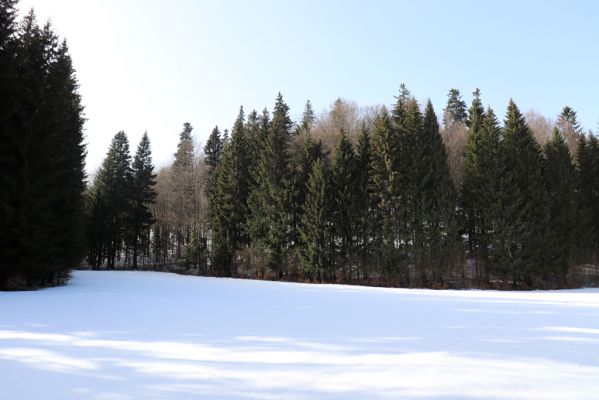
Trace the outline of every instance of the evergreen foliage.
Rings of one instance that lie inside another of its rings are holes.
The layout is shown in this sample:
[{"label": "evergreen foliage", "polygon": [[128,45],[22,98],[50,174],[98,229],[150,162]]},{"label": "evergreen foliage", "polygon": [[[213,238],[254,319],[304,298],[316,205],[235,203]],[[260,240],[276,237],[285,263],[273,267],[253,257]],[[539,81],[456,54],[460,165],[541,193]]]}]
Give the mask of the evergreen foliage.
[{"label": "evergreen foliage", "polygon": [[302,117],[300,128],[303,132],[309,132],[311,129],[316,119],[316,116],[313,110],[311,102],[308,100],[306,103],[304,111]]},{"label": "evergreen foliage", "polygon": [[115,268],[117,261],[121,259],[123,245],[130,230],[130,223],[132,219],[131,197],[133,181],[133,171],[131,167],[131,159],[128,139],[124,131],[119,131],[113,138],[106,157],[95,179],[91,190],[89,227],[88,232],[88,241],[92,244],[88,260],[91,265],[98,267],[105,262],[108,268]]},{"label": "evergreen foliage", "polygon": [[539,146],[536,142],[522,115],[514,102],[510,101],[506,117],[501,148],[501,161],[506,168],[501,182],[502,186],[496,191],[500,196],[500,200],[496,206],[495,215],[502,222],[497,230],[493,231],[494,244],[493,249],[493,271],[505,279],[510,279],[514,286],[523,283],[529,286],[533,284],[533,279],[546,274],[545,252],[547,248],[547,231],[539,228],[548,226],[550,216],[546,200],[547,196],[542,173],[543,163]]},{"label": "evergreen foliage", "polygon": [[40,29],[32,11],[16,26],[16,2],[4,0],[0,4],[0,183],[2,187],[0,198],[0,223],[2,227],[0,237],[0,287],[21,288],[56,283],[65,279],[69,270],[78,265],[84,251],[83,218],[84,165],[85,149],[83,143],[83,109],[79,95],[77,82],[66,42],[60,42],[49,24]]},{"label": "evergreen foliage", "polygon": [[358,221],[355,219],[357,203],[357,184],[356,157],[353,147],[343,130],[341,132],[332,156],[331,181],[331,197],[333,233],[337,239],[334,250],[336,257],[331,261],[333,266],[341,266],[347,281],[350,267],[354,264],[355,232],[355,226]]},{"label": "evergreen foliage", "polygon": [[547,142],[544,149],[545,157],[544,174],[547,187],[547,199],[549,203],[550,223],[549,230],[552,234],[549,238],[551,242],[547,243],[546,264],[554,268],[551,272],[556,280],[561,284],[565,283],[568,265],[572,262],[576,244],[575,238],[576,218],[576,211],[577,207],[576,200],[576,171],[567,144],[556,127],[553,132],[552,138]]},{"label": "evergreen foliage", "polygon": [[448,99],[446,107],[444,110],[444,124],[446,127],[456,122],[465,123],[467,122],[468,115],[465,100],[464,102],[462,98],[459,90],[455,89],[450,89],[448,95]]},{"label": "evergreen foliage", "polygon": [[249,191],[249,151],[245,129],[245,115],[242,106],[232,130],[231,140],[224,147],[221,158],[216,168],[213,194],[214,200],[210,202],[210,225],[213,233],[212,242],[214,254],[213,260],[215,268],[225,276],[231,276],[231,266],[235,252],[248,243],[249,239],[245,229],[248,216],[247,202]]},{"label": "evergreen foliage", "polygon": [[255,187],[251,192],[248,200],[251,217],[248,222],[248,229],[253,243],[263,250],[268,267],[275,272],[277,276],[282,277],[284,270],[288,236],[291,183],[289,172],[290,161],[288,151],[292,126],[292,122],[289,116],[289,108],[279,92],[275,105],[272,120],[268,121],[266,111],[263,115],[262,125],[265,132],[262,142],[262,150],[256,163],[254,174]]},{"label": "evergreen foliage", "polygon": [[313,161],[306,188],[306,199],[304,205],[299,234],[302,245],[299,252],[301,265],[309,281],[321,281],[331,279],[325,275],[331,263],[329,247],[329,218],[328,211],[329,205],[327,197],[327,182],[325,166],[322,160],[319,158]]},{"label": "evergreen foliage", "polygon": [[149,245],[150,235],[150,228],[155,221],[150,208],[154,204],[157,193],[155,189],[156,179],[152,162],[149,138],[146,131],[142,137],[135,154],[132,164],[131,207],[131,216],[130,227],[131,241],[130,246],[132,250],[132,267],[135,269],[138,265],[138,257],[140,248],[147,257]]}]

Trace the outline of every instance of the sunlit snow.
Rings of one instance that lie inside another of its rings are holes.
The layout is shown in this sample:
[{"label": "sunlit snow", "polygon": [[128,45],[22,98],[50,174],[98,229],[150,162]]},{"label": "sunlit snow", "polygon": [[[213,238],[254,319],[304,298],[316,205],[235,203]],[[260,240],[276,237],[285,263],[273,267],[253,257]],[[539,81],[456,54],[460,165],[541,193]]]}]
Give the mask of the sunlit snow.
[{"label": "sunlit snow", "polygon": [[67,286],[32,292],[0,292],[0,385],[3,399],[95,399],[99,400],[162,399],[396,399],[597,399],[599,388],[599,289],[521,292],[406,290],[189,277],[162,273],[77,271]]}]

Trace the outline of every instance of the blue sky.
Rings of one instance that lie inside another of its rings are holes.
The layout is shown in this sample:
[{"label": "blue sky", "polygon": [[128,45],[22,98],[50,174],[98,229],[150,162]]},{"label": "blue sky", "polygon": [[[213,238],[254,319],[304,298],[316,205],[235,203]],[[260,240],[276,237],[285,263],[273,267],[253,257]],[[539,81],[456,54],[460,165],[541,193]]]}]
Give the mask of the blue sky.
[{"label": "blue sky", "polygon": [[272,108],[277,92],[281,91],[291,108],[292,117],[298,119],[306,100],[310,99],[317,111],[322,111],[339,96],[362,105],[391,104],[403,81],[422,103],[430,97],[440,116],[449,88],[458,88],[469,104],[473,88],[480,87],[484,102],[502,115],[511,96],[524,112],[532,108],[553,119],[565,104],[574,107],[584,128],[596,130],[599,120],[599,23],[599,4],[591,1],[326,1],[221,0],[217,1],[172,0],[168,1],[118,0],[21,0],[21,9],[34,8],[41,22],[50,18],[59,34],[67,38],[80,84],[87,117],[88,171],[93,172],[102,161],[112,136],[119,130],[126,130],[134,148],[145,129],[152,140],[155,163],[159,166],[168,162],[174,153],[183,121],[191,121],[198,141],[203,142],[216,123],[224,129],[231,126],[241,104],[250,109]]}]

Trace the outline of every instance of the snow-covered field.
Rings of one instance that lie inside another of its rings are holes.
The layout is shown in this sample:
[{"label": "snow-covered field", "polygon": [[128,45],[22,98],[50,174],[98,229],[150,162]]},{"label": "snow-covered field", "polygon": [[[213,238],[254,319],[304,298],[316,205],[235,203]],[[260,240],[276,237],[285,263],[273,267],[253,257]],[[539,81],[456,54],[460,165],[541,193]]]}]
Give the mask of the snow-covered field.
[{"label": "snow-covered field", "polygon": [[68,286],[32,292],[0,293],[0,398],[5,399],[91,399],[112,400],[145,399],[434,399],[599,399],[599,290],[512,292],[406,290],[282,283],[193,277],[147,272],[102,272],[78,271]]}]

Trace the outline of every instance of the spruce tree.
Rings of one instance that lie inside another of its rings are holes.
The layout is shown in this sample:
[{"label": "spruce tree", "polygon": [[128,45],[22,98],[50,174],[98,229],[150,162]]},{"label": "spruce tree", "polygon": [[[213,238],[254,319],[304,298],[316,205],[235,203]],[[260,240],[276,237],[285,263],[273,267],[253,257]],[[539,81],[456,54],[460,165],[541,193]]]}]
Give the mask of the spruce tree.
[{"label": "spruce tree", "polygon": [[4,286],[6,280],[12,273],[18,255],[14,246],[14,232],[16,228],[18,216],[15,212],[17,207],[16,200],[17,189],[16,172],[18,160],[15,156],[15,140],[18,136],[15,121],[17,115],[18,93],[16,59],[17,55],[16,22],[16,0],[0,0],[0,188],[0,226],[3,226],[0,230],[0,288]]},{"label": "spruce tree", "polygon": [[109,150],[95,179],[91,192],[91,207],[88,232],[92,232],[90,239],[95,241],[96,252],[90,256],[90,264],[97,266],[102,265],[105,259],[108,268],[115,268],[117,262],[122,255],[124,241],[128,232],[131,219],[131,192],[133,177],[132,173],[128,139],[124,131],[119,131],[113,138]]},{"label": "spruce tree", "polygon": [[[467,142],[464,157],[464,175],[459,195],[460,215],[460,225],[468,237],[468,247],[469,255],[474,259],[476,269],[475,274],[478,279],[484,278],[481,263],[482,251],[487,245],[482,242],[483,238],[482,233],[485,229],[485,223],[482,217],[483,207],[486,205],[482,203],[478,192],[485,186],[485,171],[480,164],[484,161],[481,158],[484,151],[481,147],[481,132],[484,121],[485,115],[480,96],[480,91],[476,88],[472,104],[469,110],[467,123],[468,127]],[[492,131],[496,130],[493,125],[496,121],[491,120],[487,128],[487,134],[493,135]]]},{"label": "spruce tree", "polygon": [[463,100],[460,93],[459,89],[450,89],[448,95],[448,99],[446,107],[444,110],[444,124],[446,127],[450,125],[455,122],[466,123],[468,115],[467,113],[466,104]]},{"label": "spruce tree", "polygon": [[279,278],[283,276],[288,240],[288,234],[291,196],[290,192],[291,182],[289,174],[289,144],[292,126],[292,122],[289,117],[289,109],[279,92],[271,121],[264,120],[263,126],[267,129],[263,142],[262,150],[258,159],[254,173],[255,186],[249,198],[249,204],[251,217],[248,223],[248,228],[251,233],[252,242],[263,249],[267,264]]},{"label": "spruce tree", "polygon": [[430,99],[426,105],[423,120],[422,132],[416,137],[414,164],[412,173],[415,177],[416,187],[415,193],[416,201],[414,205],[420,218],[412,220],[418,226],[416,230],[422,237],[422,244],[415,240],[416,252],[420,253],[418,258],[423,265],[431,268],[435,274],[434,279],[440,282],[449,258],[449,252],[455,244],[457,231],[455,216],[456,194],[449,170],[447,155],[439,130],[439,124]]},{"label": "spruce tree", "polygon": [[299,235],[299,227],[303,212],[303,207],[306,196],[306,189],[313,162],[317,159],[324,157],[323,147],[321,142],[316,142],[306,133],[301,133],[297,139],[296,149],[291,159],[291,223],[289,240],[290,244],[296,247],[301,246]]},{"label": "spruce tree", "polygon": [[155,189],[156,179],[152,162],[149,138],[146,131],[141,139],[132,163],[132,176],[130,225],[132,257],[132,266],[135,270],[138,265],[138,261],[139,249],[143,250],[147,255],[147,250],[150,237],[150,227],[155,221],[150,208],[155,201],[157,193]]},{"label": "spruce tree", "polygon": [[213,235],[212,242],[214,267],[224,276],[232,276],[232,264],[234,253],[249,243],[249,237],[246,230],[248,214],[247,202],[249,190],[249,152],[244,124],[246,118],[242,106],[234,124],[230,142],[226,144],[216,170],[215,183],[213,195],[215,201],[210,202],[209,220]]},{"label": "spruce tree", "polygon": [[[473,240],[476,247],[477,277],[488,284],[491,272],[498,274],[502,267],[503,259],[501,249],[505,246],[501,236],[506,230],[507,221],[504,212],[505,204],[503,186],[504,178],[510,166],[505,160],[505,153],[502,148],[503,134],[493,110],[488,108],[476,137],[475,145],[470,150],[475,169],[471,170],[470,175],[471,190],[467,191],[468,203],[472,208],[474,218],[475,235]],[[463,191],[462,196],[466,195]]]},{"label": "spruce tree", "polygon": [[597,196],[594,192],[595,181],[594,177],[596,172],[589,144],[591,139],[582,134],[578,141],[576,163],[577,180],[576,181],[576,214],[575,237],[577,262],[589,262],[594,248],[594,238],[598,229],[594,223],[594,214],[595,202]]},{"label": "spruce tree", "polygon": [[300,130],[303,132],[309,132],[311,129],[316,119],[316,116],[312,108],[312,105],[309,99],[306,103],[302,117],[302,119],[300,125]]},{"label": "spruce tree", "polygon": [[213,171],[218,163],[220,155],[222,151],[223,143],[221,138],[221,134],[218,126],[215,126],[210,135],[203,149],[205,162],[209,166],[209,171]]},{"label": "spruce tree", "polygon": [[353,147],[344,131],[340,132],[332,157],[331,177],[332,181],[331,189],[332,193],[332,210],[331,210],[334,229],[335,241],[337,249],[333,249],[336,255],[331,261],[342,268],[345,276],[345,280],[349,279],[350,268],[353,264],[354,252],[355,209],[357,200],[356,197],[356,158]]},{"label": "spruce tree", "polygon": [[17,288],[53,283],[65,277],[68,270],[78,264],[83,252],[83,224],[84,158],[82,109],[77,83],[66,43],[60,43],[49,24],[42,28],[38,27],[33,11],[25,17],[16,32],[14,1],[5,1],[0,4],[0,90],[1,94],[0,127],[0,182],[3,188],[0,198],[0,222],[3,226],[0,249],[0,287],[11,281],[8,285]]},{"label": "spruce tree", "polygon": [[544,173],[549,205],[549,211],[551,216],[549,233],[552,235],[548,238],[552,241],[552,245],[547,246],[549,252],[545,254],[546,264],[553,268],[552,273],[558,284],[564,284],[568,265],[573,258],[575,242],[574,235],[576,220],[576,171],[567,144],[560,134],[557,128],[555,128],[551,139],[546,143],[544,151],[545,155]]},{"label": "spruce tree", "polygon": [[371,244],[375,236],[379,233],[374,230],[374,224],[372,223],[375,206],[375,197],[370,184],[372,174],[371,167],[371,155],[372,149],[369,131],[364,123],[362,123],[356,146],[355,179],[355,207],[354,211],[355,225],[355,236],[356,238],[355,249],[357,269],[357,278],[359,282],[362,275],[367,277],[372,250]]},{"label": "spruce tree", "polygon": [[376,268],[378,276],[389,283],[390,278],[399,276],[403,261],[401,255],[400,248],[403,220],[399,210],[399,201],[398,197],[399,187],[399,143],[397,131],[393,127],[388,111],[384,107],[375,120],[373,125],[371,167],[371,183],[375,198],[373,199],[375,206],[372,217],[373,229],[379,233],[373,243],[374,256],[377,261]]},{"label": "spruce tree", "polygon": [[306,192],[306,200],[303,206],[303,211],[299,233],[300,238],[302,245],[299,250],[300,260],[305,275],[309,281],[323,281],[331,278],[325,275],[325,271],[330,263],[330,253],[328,250],[330,232],[327,211],[328,207],[327,200],[327,189],[325,165],[319,157],[312,163],[312,167],[310,172]]},{"label": "spruce tree", "polygon": [[502,145],[505,165],[509,167],[504,177],[501,196],[504,203],[503,216],[505,222],[504,231],[499,233],[493,232],[501,235],[501,258],[503,263],[502,274],[512,280],[514,287],[522,282],[529,286],[533,284],[533,278],[545,278],[547,272],[544,256],[548,243],[546,235],[549,222],[549,212],[546,200],[547,196],[542,174],[542,161],[540,149],[518,108],[513,101],[510,101],[506,117],[504,131],[504,140]]}]

